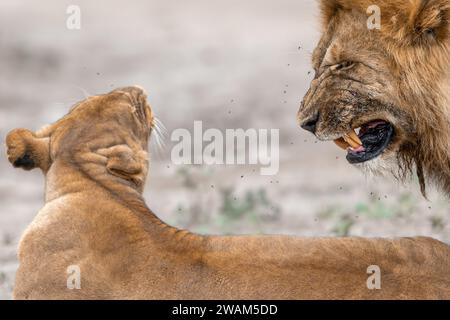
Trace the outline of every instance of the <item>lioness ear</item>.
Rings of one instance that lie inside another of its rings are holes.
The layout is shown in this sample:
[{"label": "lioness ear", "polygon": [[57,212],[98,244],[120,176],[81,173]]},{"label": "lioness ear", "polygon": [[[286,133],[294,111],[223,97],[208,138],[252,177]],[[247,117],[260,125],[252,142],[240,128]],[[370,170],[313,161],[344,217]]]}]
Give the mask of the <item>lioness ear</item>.
[{"label": "lioness ear", "polygon": [[8,133],[6,139],[7,153],[8,159],[14,167],[20,167],[26,170],[30,170],[37,167],[41,168],[43,172],[47,172],[51,164],[49,148],[49,137],[38,138],[34,133],[26,129],[15,129]]},{"label": "lioness ear", "polygon": [[117,145],[109,148],[99,149],[97,152],[107,158],[106,168],[109,173],[113,175],[132,182],[139,187],[142,187],[145,181],[147,170],[146,164],[147,160],[146,152],[142,151],[135,152],[128,145]]}]

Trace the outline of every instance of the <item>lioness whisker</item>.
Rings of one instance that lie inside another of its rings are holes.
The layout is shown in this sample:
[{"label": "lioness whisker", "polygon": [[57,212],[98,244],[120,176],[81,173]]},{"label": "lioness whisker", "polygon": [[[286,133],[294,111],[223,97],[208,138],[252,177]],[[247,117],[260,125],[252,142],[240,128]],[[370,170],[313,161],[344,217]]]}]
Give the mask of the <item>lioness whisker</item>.
[{"label": "lioness whisker", "polygon": [[[164,142],[166,135],[167,131],[164,125],[161,121],[161,120],[155,117],[154,118],[154,127],[153,134],[154,132],[154,137],[151,141],[151,149],[155,151],[157,156],[161,158],[161,151],[162,151],[166,148],[165,141]],[[153,148],[152,145],[156,145]]]}]

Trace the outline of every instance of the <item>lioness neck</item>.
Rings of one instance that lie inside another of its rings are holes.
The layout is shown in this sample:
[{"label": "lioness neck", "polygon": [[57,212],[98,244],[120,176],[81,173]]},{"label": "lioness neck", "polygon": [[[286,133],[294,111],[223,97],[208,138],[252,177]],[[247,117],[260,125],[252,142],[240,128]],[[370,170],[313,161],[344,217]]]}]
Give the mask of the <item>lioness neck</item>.
[{"label": "lioness neck", "polygon": [[[93,225],[107,229],[102,231],[94,229],[90,230],[95,233],[111,233],[116,229],[123,230],[110,235],[116,243],[119,239],[133,234],[129,241],[135,243],[137,238],[140,243],[148,249],[163,250],[173,253],[184,252],[196,252],[200,254],[205,246],[206,238],[192,233],[169,226],[160,220],[146,205],[141,193],[129,184],[112,181],[106,176],[100,175],[98,177],[92,174],[92,170],[87,170],[60,162],[55,162],[46,175],[46,192],[45,197],[47,204],[59,198],[70,196],[77,203],[77,207],[70,206],[70,211],[63,214],[76,214],[84,216]],[[110,230],[113,224],[114,230]],[[95,212],[91,212],[94,207]]]}]

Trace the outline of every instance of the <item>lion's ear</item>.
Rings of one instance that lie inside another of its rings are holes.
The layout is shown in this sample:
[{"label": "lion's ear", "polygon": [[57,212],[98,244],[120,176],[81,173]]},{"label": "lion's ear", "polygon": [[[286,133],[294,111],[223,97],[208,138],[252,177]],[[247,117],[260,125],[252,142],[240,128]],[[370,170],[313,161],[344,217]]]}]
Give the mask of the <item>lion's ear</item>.
[{"label": "lion's ear", "polygon": [[321,0],[319,3],[322,19],[322,23],[325,27],[329,24],[331,20],[342,7],[338,0]]},{"label": "lion's ear", "polygon": [[409,21],[409,26],[410,32],[416,39],[427,40],[427,38],[433,38],[439,41],[448,40],[450,31],[450,2],[447,0],[433,0],[431,1],[412,1],[410,5]]},{"label": "lion's ear", "polygon": [[99,149],[97,152],[107,158],[106,168],[109,173],[113,175],[132,182],[136,185],[140,187],[142,186],[146,178],[147,170],[146,161],[147,163],[146,153],[142,151],[138,152],[133,151],[128,145],[117,145],[109,148]]},{"label": "lion's ear", "polygon": [[38,138],[34,133],[27,129],[15,129],[8,133],[6,139],[7,153],[8,159],[14,167],[19,167],[29,171],[37,167],[41,168],[43,172],[47,172],[50,166],[51,162],[49,148],[49,143],[50,139],[48,137]]},{"label": "lion's ear", "polygon": [[427,1],[415,0],[409,1],[397,1],[387,2],[381,9],[382,21],[382,32],[402,45],[411,45],[415,46],[420,45],[427,46],[433,43],[441,43],[449,40],[450,28],[450,2],[447,0],[431,0]]},{"label": "lion's ear", "polygon": [[448,41],[450,37],[450,2],[447,0],[411,0],[407,1],[401,0],[320,0],[320,6],[323,23],[326,27],[339,10],[345,10],[350,11],[357,10],[365,14],[369,14],[368,9],[373,6],[379,7],[381,16],[381,31],[384,35],[397,41],[403,45],[414,45],[427,43],[431,40],[436,40],[439,42]]}]

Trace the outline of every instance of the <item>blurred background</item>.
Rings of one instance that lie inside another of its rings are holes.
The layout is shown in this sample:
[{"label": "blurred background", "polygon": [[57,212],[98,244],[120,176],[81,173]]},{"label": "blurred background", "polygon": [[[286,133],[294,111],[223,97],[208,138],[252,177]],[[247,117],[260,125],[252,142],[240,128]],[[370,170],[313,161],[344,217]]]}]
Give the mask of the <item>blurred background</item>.
[{"label": "blurred background", "polygon": [[[252,0],[122,1],[112,0],[82,1],[48,0],[44,3],[30,0],[1,0],[0,5],[0,137],[3,142],[8,130],[19,127],[35,130],[63,116],[73,104],[89,95],[107,92],[116,87],[138,84],[146,88],[153,110],[167,128],[166,148],[152,151],[151,169],[145,192],[146,203],[165,221],[176,226],[207,234],[275,233],[308,236],[405,236],[428,235],[450,243],[450,206],[448,201],[431,190],[428,202],[420,196],[416,179],[403,186],[390,179],[367,179],[346,162],[344,153],[332,143],[321,143],[297,127],[296,112],[312,77],[310,62],[311,53],[318,40],[320,27],[317,6],[314,0]],[[170,162],[170,132],[179,127],[192,131],[194,120],[202,120],[204,128],[249,128],[280,129],[280,170],[277,176],[261,176],[257,166],[176,166]],[[7,161],[3,147],[0,159],[0,299],[10,299],[17,265],[16,250],[21,234],[43,204],[44,179],[39,171],[27,172],[13,169]],[[81,30],[69,30],[66,26],[68,5],[78,5],[81,10]]]}]

